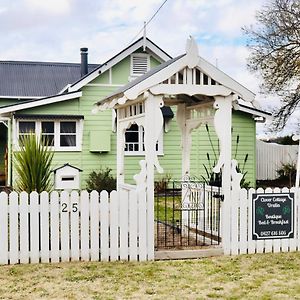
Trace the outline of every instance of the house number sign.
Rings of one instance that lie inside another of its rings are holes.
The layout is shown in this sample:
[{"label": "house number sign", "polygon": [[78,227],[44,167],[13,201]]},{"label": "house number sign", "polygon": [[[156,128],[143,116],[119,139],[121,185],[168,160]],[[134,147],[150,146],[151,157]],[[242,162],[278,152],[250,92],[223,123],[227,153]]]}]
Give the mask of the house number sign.
[{"label": "house number sign", "polygon": [[76,213],[78,210],[78,203],[74,202],[76,203],[72,203],[72,206],[69,208],[67,203],[63,202],[65,203],[62,203],[62,210],[60,211],[65,212],[69,212],[69,209],[71,209],[71,212]]},{"label": "house number sign", "polygon": [[253,194],[252,196],[253,210],[252,212],[253,216],[252,235],[253,240],[269,239],[294,238],[294,193],[277,193],[275,194]]}]

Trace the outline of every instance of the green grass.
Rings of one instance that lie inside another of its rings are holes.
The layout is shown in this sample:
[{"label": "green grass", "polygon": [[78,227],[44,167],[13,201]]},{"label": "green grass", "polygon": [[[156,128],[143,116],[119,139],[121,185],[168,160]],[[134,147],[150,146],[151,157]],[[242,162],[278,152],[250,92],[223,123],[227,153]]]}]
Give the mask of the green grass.
[{"label": "green grass", "polygon": [[176,222],[176,220],[180,221],[181,219],[181,212],[178,210],[174,210],[174,208],[180,209],[181,205],[181,196],[175,196],[174,198],[171,196],[163,197],[165,196],[160,196],[159,198],[155,197],[155,220],[159,220],[165,222],[172,223],[173,221]]},{"label": "green grass", "polygon": [[6,266],[0,266],[0,299],[300,299],[300,253],[286,253],[284,254],[266,254],[244,255],[232,257],[227,256],[197,260],[163,261],[140,263],[116,262],[112,263],[90,262],[65,263],[57,264],[41,264]]}]

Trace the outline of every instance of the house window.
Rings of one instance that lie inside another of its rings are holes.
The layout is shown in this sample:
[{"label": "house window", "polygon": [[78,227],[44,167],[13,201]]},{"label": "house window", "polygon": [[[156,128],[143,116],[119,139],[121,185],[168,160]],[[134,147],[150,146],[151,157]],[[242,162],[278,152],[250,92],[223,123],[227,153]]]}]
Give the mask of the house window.
[{"label": "house window", "polygon": [[[136,124],[132,124],[131,127],[126,130],[125,135],[125,154],[128,155],[140,155],[144,154],[145,149],[144,140],[144,130],[143,126],[139,126]],[[156,145],[156,150],[158,154],[162,155],[163,154],[162,145],[163,143],[162,138],[163,134],[162,132]]]},{"label": "house window", "polygon": [[144,151],[144,130],[142,126],[138,126],[137,124],[133,124],[131,127],[126,130],[125,135],[125,152],[140,152]]},{"label": "house window", "polygon": [[60,122],[60,147],[76,147],[76,122],[72,121],[67,121],[69,122]]},{"label": "house window", "polygon": [[45,121],[47,122],[41,122],[41,134],[43,143],[48,146],[54,146],[55,142],[55,132],[54,127],[55,123],[53,122]]},{"label": "house window", "polygon": [[38,138],[41,137],[42,142],[46,145],[52,147],[56,151],[81,151],[81,144],[82,122],[79,120],[58,120],[52,121],[48,120],[34,121],[26,121],[20,120],[18,122],[17,131],[18,141],[23,136],[28,135],[31,133],[35,133]]},{"label": "house window", "polygon": [[23,139],[22,138],[29,135],[33,133],[35,133],[35,122],[29,121],[20,121],[19,124],[19,130],[18,139],[19,141]]},{"label": "house window", "polygon": [[148,54],[142,53],[136,53],[131,55],[131,79],[133,79],[144,74],[148,71],[150,70],[150,57]]}]

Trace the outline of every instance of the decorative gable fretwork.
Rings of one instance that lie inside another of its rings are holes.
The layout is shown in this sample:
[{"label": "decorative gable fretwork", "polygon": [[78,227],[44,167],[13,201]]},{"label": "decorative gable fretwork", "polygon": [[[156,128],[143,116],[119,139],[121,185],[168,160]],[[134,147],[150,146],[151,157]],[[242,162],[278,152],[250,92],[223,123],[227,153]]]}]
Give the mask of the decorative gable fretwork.
[{"label": "decorative gable fretwork", "polygon": [[164,84],[168,84],[175,85],[173,84],[193,85],[218,85],[219,83],[217,82],[209,76],[201,71],[197,68],[195,68],[191,69],[187,67],[182,70],[176,73],[166,80],[161,83]]},{"label": "decorative gable fretwork", "polygon": [[196,108],[191,107],[187,107],[187,110],[191,112],[187,115],[187,121],[190,120],[190,121],[195,120],[201,121],[202,124],[212,124],[215,112],[215,109],[211,106],[202,106],[198,107],[194,107]]},{"label": "decorative gable fretwork", "polygon": [[153,86],[149,89],[152,94],[156,95],[163,94],[174,95],[185,94],[190,96],[199,95],[214,96],[218,95],[227,96],[232,92],[232,90],[221,84],[210,76],[205,73],[198,67],[190,68],[187,66],[185,67],[168,78]]},{"label": "decorative gable fretwork", "polygon": [[138,116],[140,116],[144,115],[145,111],[145,103],[143,102],[137,102],[139,103],[131,104],[119,109],[119,115],[118,115],[120,119],[126,119]]}]

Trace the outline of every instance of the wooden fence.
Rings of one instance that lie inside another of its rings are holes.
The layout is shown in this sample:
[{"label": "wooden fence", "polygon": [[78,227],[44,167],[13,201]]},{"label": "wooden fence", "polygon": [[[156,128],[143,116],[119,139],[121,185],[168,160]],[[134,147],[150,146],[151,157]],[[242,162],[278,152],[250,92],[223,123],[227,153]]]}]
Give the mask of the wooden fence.
[{"label": "wooden fence", "polygon": [[279,177],[277,171],[282,165],[282,163],[296,163],[297,159],[298,145],[281,145],[273,143],[268,143],[261,141],[257,140],[256,151],[256,167],[257,173],[256,178],[259,180],[273,180]]},{"label": "wooden fence", "polygon": [[40,194],[33,192],[29,195],[25,192],[19,193],[13,192],[9,194],[0,192],[0,263],[4,264],[77,261],[96,261],[137,260],[142,261],[153,259],[154,251],[150,246],[149,239],[155,238],[147,235],[148,219],[146,197],[139,197],[135,189],[128,191],[123,190],[118,193],[114,191],[109,194],[105,191],[99,193],[93,190],[90,194],[86,191],[79,192],[53,192],[49,195],[46,191]]},{"label": "wooden fence", "polygon": [[[265,190],[260,188],[256,190],[252,189],[248,190],[242,189],[237,193],[237,197],[233,197],[230,206],[230,217],[226,218],[227,222],[230,222],[230,238],[227,245],[223,245],[225,254],[230,254],[234,255],[241,254],[245,254],[275,252],[279,252],[300,251],[300,204],[298,200],[295,188],[290,189],[286,188],[279,189],[279,188],[272,189],[268,188]],[[253,202],[252,195],[255,193],[259,194],[282,193],[295,193],[295,198],[293,208],[292,226],[294,231],[294,238],[279,238],[275,239],[269,238],[258,240],[253,240]]]}]

